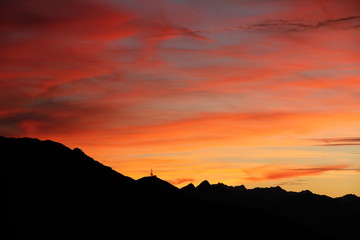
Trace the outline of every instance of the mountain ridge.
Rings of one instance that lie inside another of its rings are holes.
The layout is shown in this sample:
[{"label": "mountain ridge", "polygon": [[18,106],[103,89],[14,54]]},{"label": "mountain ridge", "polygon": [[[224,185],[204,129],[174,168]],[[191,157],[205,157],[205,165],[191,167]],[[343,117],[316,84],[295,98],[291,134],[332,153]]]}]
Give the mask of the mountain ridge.
[{"label": "mountain ridge", "polygon": [[[96,161],[77,148],[71,149],[62,144],[48,140],[44,141],[27,138],[10,138],[0,137],[0,151],[3,157],[1,163],[5,169],[0,174],[4,186],[3,191],[7,200],[5,204],[8,228],[13,239],[61,239],[68,235],[80,237],[96,237],[109,240],[120,233],[125,236],[146,237],[148,232],[155,232],[158,239],[169,239],[168,232],[176,232],[176,237],[199,236],[220,237],[224,238],[234,236],[240,229],[243,237],[259,239],[270,236],[279,239],[288,239],[289,234],[295,239],[302,239],[311,236],[315,239],[353,239],[351,229],[354,224],[349,227],[341,225],[340,231],[350,232],[343,238],[340,233],[331,232],[322,226],[307,222],[309,216],[322,219],[320,213],[328,217],[322,210],[330,210],[338,214],[337,209],[346,210],[345,215],[339,215],[349,219],[343,222],[356,221],[358,210],[354,211],[353,203],[358,197],[350,195],[337,201],[331,198],[319,199],[316,195],[300,198],[293,194],[295,200],[283,205],[287,208],[282,208],[269,198],[267,202],[259,201],[267,195],[260,189],[247,190],[244,186],[231,187],[224,184],[210,184],[207,180],[200,189],[199,186],[179,189],[158,177],[146,177],[136,180],[123,175]],[[324,204],[316,214],[303,211],[310,216],[291,214],[295,209],[312,209],[314,203],[315,209]],[[183,228],[184,223],[191,228]],[[277,226],[282,226],[281,232]]]},{"label": "mountain ridge", "polygon": [[145,179],[152,179],[152,178],[160,180],[172,186],[181,190],[185,188],[189,185],[194,185],[195,188],[212,187],[222,186],[226,188],[240,189],[245,190],[256,190],[272,192],[272,190],[276,190],[289,193],[305,193],[314,194],[320,196],[325,196],[330,198],[337,199],[343,198],[350,195],[352,199],[360,199],[360,197],[355,194],[349,193],[339,197],[331,197],[326,195],[314,193],[307,189],[303,190],[299,192],[292,191],[288,191],[284,189],[279,186],[263,187],[256,187],[252,189],[246,188],[243,184],[235,186],[229,185],[219,182],[215,184],[212,184],[206,179],[201,182],[196,186],[192,183],[189,184],[181,188],[179,188],[167,181],[156,176],[145,176],[139,179],[134,179],[128,176],[122,174],[108,166],[106,166],[90,157],[84,153],[82,149],[76,147],[72,149],[67,147],[60,143],[50,140],[40,140],[36,138],[22,137],[24,138],[7,138],[0,135],[0,139],[9,139],[31,141],[36,141],[53,144],[57,145],[64,149],[73,151],[73,152],[78,154],[80,158],[88,159],[94,162],[94,164],[98,164],[99,166],[107,168],[122,176],[135,181],[141,181]]}]

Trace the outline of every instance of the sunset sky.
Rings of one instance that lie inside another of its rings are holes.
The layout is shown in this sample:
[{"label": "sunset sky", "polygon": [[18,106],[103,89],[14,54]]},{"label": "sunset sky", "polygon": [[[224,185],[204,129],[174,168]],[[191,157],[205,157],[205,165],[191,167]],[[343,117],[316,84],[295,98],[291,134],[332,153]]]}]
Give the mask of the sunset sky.
[{"label": "sunset sky", "polygon": [[136,179],[149,174],[151,168],[161,178],[181,187],[191,182],[197,184],[206,179],[211,183],[222,182],[229,185],[244,185],[248,188],[277,186],[294,191],[307,190],[336,197],[349,193],[360,194],[360,1],[350,0],[126,0],[3,0],[0,4],[0,134],[7,137],[32,137],[57,141],[72,148],[79,147],[88,155],[123,174]]}]

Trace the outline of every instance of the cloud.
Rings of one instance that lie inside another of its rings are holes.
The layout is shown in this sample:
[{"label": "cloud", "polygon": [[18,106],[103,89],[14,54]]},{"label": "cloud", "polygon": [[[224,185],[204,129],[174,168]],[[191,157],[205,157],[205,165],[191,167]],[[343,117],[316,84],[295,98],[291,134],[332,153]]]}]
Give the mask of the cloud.
[{"label": "cloud", "polygon": [[336,143],[334,144],[328,144],[316,145],[319,146],[353,146],[360,145],[360,143]]},{"label": "cloud", "polygon": [[329,138],[315,139],[311,139],[311,140],[324,143],[325,144],[319,144],[315,146],[353,146],[360,145],[360,138],[356,137],[352,137],[350,138]]},{"label": "cloud", "polygon": [[334,19],[329,19],[322,21],[311,23],[304,21],[299,21],[283,19],[266,20],[266,21],[250,25],[244,26],[239,26],[239,30],[251,30],[262,31],[285,32],[300,32],[309,30],[322,28],[329,27],[334,27],[343,29],[352,28],[360,28],[360,16],[351,16],[347,17]]},{"label": "cloud", "polygon": [[[87,129],[91,132],[104,125],[113,127],[113,122],[121,124],[133,116],[131,110],[137,107],[137,103],[149,99],[163,98],[176,92],[177,88],[161,79],[150,81],[148,75],[137,77],[134,73],[141,69],[147,69],[161,63],[160,59],[154,65],[148,57],[156,52],[157,44],[165,39],[151,39],[150,35],[174,35],[170,38],[186,36],[196,39],[202,38],[196,32],[184,27],[176,27],[171,23],[154,18],[150,19],[124,7],[107,1],[83,0],[56,0],[52,1],[40,0],[29,1],[20,0],[1,2],[0,27],[1,35],[0,44],[1,50],[0,63],[0,110],[1,134],[13,135],[42,134],[69,134]],[[132,45],[128,46],[119,41],[132,37]],[[125,104],[128,112],[124,112]]]},{"label": "cloud", "polygon": [[302,179],[298,179],[298,180],[289,181],[285,181],[277,183],[276,185],[283,186],[291,186],[302,185],[306,184],[306,181]]},{"label": "cloud", "polygon": [[[159,154],[200,151],[191,161],[203,160],[195,169],[206,169],[208,159],[215,158],[207,149],[218,150],[225,146],[232,148],[273,146],[290,147],[300,143],[296,139],[309,137],[329,130],[342,137],[344,129],[357,129],[360,121],[358,102],[359,85],[357,64],[359,52],[356,28],[359,20],[354,1],[336,1],[316,3],[309,1],[214,1],[150,1],[40,0],[1,1],[0,13],[0,134],[11,136],[29,136],[56,140],[72,146],[87,149],[99,159],[108,160],[110,166],[119,166],[118,171],[126,170],[132,175],[131,169],[151,166]],[[167,171],[164,179],[182,180],[182,176],[194,177],[190,172],[170,175]],[[314,144],[359,144],[355,141],[321,142],[316,140]],[[163,167],[181,171],[173,162],[164,162]],[[232,159],[245,159],[240,150],[234,150]],[[296,34],[272,34],[276,32],[292,32]],[[259,178],[266,174],[257,169]],[[145,154],[156,154],[148,160]],[[277,169],[267,169],[270,175]],[[292,170],[298,174],[307,172]],[[286,172],[289,168],[279,166]],[[217,159],[222,158],[219,150]],[[267,158],[277,158],[270,154]]]},{"label": "cloud", "polygon": [[178,178],[176,179],[168,180],[168,182],[174,185],[179,185],[183,183],[193,182],[195,180],[192,178]]},{"label": "cloud", "polygon": [[339,23],[345,23],[349,24],[349,27],[353,27],[356,28],[360,27],[360,16],[349,16],[351,17],[347,17],[335,19],[330,19],[323,21],[320,22],[315,26],[318,27],[333,25]]},{"label": "cloud", "polygon": [[[65,39],[71,37],[102,40],[100,39],[111,39],[126,36],[134,32],[130,25],[126,25],[135,16],[131,13],[123,10],[118,7],[112,6],[104,1],[84,0],[77,0],[73,1],[67,0],[62,1],[58,0],[51,1],[35,0],[30,2],[22,0],[16,2],[8,1],[2,3],[1,28],[10,33],[15,29],[19,31],[23,31],[22,37],[48,37]],[[10,34],[9,37],[15,37],[15,34]]]},{"label": "cloud", "polygon": [[117,70],[119,62],[116,58],[117,54],[109,49],[109,45],[115,39],[119,40],[133,35],[139,30],[129,22],[136,17],[133,13],[111,5],[104,1],[83,0],[47,1],[41,0],[27,1],[22,0],[18,1],[1,1],[0,26],[1,34],[0,45],[2,53],[0,57],[1,68],[0,83],[2,108],[6,101],[11,109],[23,107],[34,99],[39,97],[41,93],[58,84],[64,84],[84,78],[89,78],[108,74]]},{"label": "cloud", "polygon": [[281,179],[286,179],[290,178],[308,176],[313,175],[317,175],[325,172],[332,171],[359,171],[359,169],[348,168],[348,165],[332,165],[334,166],[314,167],[296,168],[290,169],[278,166],[255,168],[251,170],[245,171],[251,175],[245,179],[251,181],[261,181]]},{"label": "cloud", "polygon": [[329,138],[317,139],[313,139],[313,140],[325,142],[329,143],[330,142],[360,142],[360,138],[354,137],[350,137],[352,138]]},{"label": "cloud", "polygon": [[[341,114],[335,113],[302,113],[280,112],[212,112],[204,113],[189,117],[175,120],[163,123],[153,122],[149,121],[146,126],[124,127],[122,136],[128,136],[119,144],[125,146],[130,146],[157,147],[164,148],[177,146],[182,148],[186,147],[192,147],[211,144],[223,145],[227,144],[248,145],[260,146],[262,144],[266,144],[261,139],[280,134],[287,134],[306,133],[321,129],[332,128],[337,125],[346,124],[350,125],[355,124],[360,115],[356,113],[345,113]],[[285,141],[281,144],[288,144]]]},{"label": "cloud", "polygon": [[182,37],[187,37],[192,38],[197,40],[210,41],[212,41],[210,39],[204,36],[200,35],[201,31],[190,30],[190,29],[183,27],[168,26],[167,28],[162,29],[161,33],[153,35],[151,36],[157,39],[162,40],[174,38],[184,36]]},{"label": "cloud", "polygon": [[299,171],[359,171],[360,169],[358,168],[351,168],[335,167],[318,167],[314,168],[300,168],[294,169],[292,170]]},{"label": "cloud", "polygon": [[99,118],[95,117],[97,113],[103,117],[108,114],[108,109],[98,105],[93,104],[89,105],[84,103],[85,99],[77,99],[75,102],[72,98],[67,99],[63,97],[61,98],[39,99],[20,111],[14,111],[5,115],[0,118],[1,132],[6,135],[13,136],[20,136],[49,134],[54,135],[78,134],[87,131],[91,128],[99,128],[101,124],[98,122]]}]

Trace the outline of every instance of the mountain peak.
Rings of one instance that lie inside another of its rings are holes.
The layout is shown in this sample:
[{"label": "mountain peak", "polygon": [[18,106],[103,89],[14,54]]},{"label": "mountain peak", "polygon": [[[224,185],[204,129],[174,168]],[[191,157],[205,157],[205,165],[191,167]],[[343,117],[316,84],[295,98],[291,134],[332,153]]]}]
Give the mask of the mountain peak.
[{"label": "mountain peak", "polygon": [[359,197],[354,194],[348,194],[346,195],[345,195],[341,197],[336,198],[336,200],[341,202],[349,204],[350,203],[355,203],[360,204],[360,197]]},{"label": "mountain peak", "polygon": [[79,148],[75,148],[71,151],[78,153],[80,153],[84,154],[84,152]]},{"label": "mountain peak", "polygon": [[168,182],[161,179],[156,176],[146,176],[137,180],[137,183],[141,186],[145,186],[151,190],[152,191],[159,191],[163,192],[168,191],[174,191],[178,190],[178,188]]},{"label": "mountain peak", "polygon": [[313,193],[309,190],[304,190],[300,192],[300,194],[305,195],[313,195]]},{"label": "mountain peak", "polygon": [[189,184],[185,186],[182,188],[180,189],[183,190],[187,191],[191,191],[195,190],[195,187],[193,183],[189,183]]},{"label": "mountain peak", "polygon": [[248,189],[243,185],[238,185],[240,186],[236,186],[233,188],[239,191],[244,191]]},{"label": "mountain peak", "polygon": [[205,180],[199,184],[196,188],[197,189],[205,189],[211,186],[211,184],[206,180]]},{"label": "mountain peak", "polygon": [[274,187],[270,188],[274,190],[272,191],[281,192],[286,192],[286,190],[285,190],[279,186]]},{"label": "mountain peak", "polygon": [[359,199],[359,197],[354,194],[347,194],[345,195],[339,198],[348,199]]}]

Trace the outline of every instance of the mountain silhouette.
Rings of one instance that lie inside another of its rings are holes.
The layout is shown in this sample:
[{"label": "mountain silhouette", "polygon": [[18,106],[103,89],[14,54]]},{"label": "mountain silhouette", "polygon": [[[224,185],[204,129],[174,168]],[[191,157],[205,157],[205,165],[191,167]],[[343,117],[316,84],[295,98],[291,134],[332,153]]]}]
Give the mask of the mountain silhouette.
[{"label": "mountain silhouette", "polygon": [[[247,189],[243,186],[232,187],[221,184],[211,184],[206,180],[196,187],[192,184],[180,189],[155,176],[146,177],[136,180],[123,175],[96,161],[77,148],[71,149],[59,143],[28,138],[10,138],[0,137],[1,179],[5,200],[4,215],[6,219],[2,239],[52,239],[77,238],[112,239],[117,238],[136,239],[144,237],[162,239],[183,238],[261,239],[357,239],[357,226],[360,206],[358,197],[350,195],[335,199],[329,197],[317,195],[307,191],[298,193],[287,192],[279,187]],[[330,229],[336,226],[338,230]]]},{"label": "mountain silhouette", "polygon": [[181,191],[190,196],[219,203],[230,204],[248,208],[265,210],[270,213],[289,219],[297,224],[303,224],[310,228],[327,234],[331,236],[335,236],[339,239],[357,239],[358,235],[357,231],[358,219],[360,212],[360,198],[355,195],[350,194],[337,198],[333,198],[323,195],[315,194],[308,190],[300,192],[288,192],[280,187],[246,189],[244,185],[234,187],[225,185],[221,183],[211,185],[208,181],[204,181],[196,187],[190,184],[182,188]]}]

